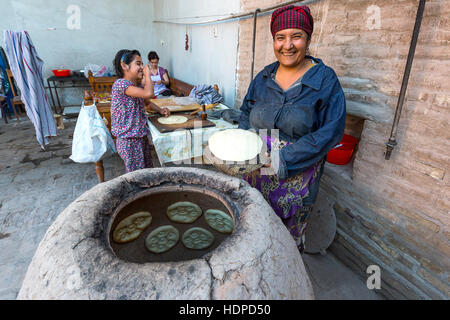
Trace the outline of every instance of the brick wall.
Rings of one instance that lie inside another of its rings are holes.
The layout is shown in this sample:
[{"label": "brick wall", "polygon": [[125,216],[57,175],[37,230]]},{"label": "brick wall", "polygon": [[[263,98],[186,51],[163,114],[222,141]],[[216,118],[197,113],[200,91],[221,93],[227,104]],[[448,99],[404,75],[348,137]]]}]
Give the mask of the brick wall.
[{"label": "brick wall", "polygon": [[[315,21],[315,27],[310,48],[312,55],[319,58],[335,70],[345,91],[349,115],[364,120],[358,152],[347,170],[327,164],[321,186],[334,201],[334,210],[338,221],[336,238],[329,250],[367,279],[366,269],[368,265],[378,265],[381,269],[382,285],[381,292],[390,298],[448,299],[450,295],[449,277],[450,263],[449,229],[450,221],[450,122],[450,0],[427,0],[402,115],[400,119],[396,145],[390,160],[384,160],[385,144],[389,138],[419,1],[415,0],[388,1],[382,0],[367,1],[359,0],[321,0],[309,5]],[[250,74],[253,18],[240,21],[236,95],[235,107],[240,107],[250,82]],[[256,38],[255,75],[266,65],[275,61],[269,28],[270,14],[258,17]],[[269,1],[241,0],[241,12],[272,6],[283,1]]]}]

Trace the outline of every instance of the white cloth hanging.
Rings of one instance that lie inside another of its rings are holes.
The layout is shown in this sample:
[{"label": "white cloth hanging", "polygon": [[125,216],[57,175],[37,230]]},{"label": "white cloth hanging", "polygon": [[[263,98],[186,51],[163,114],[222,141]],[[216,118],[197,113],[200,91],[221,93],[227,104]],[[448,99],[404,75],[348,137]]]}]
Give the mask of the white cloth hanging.
[{"label": "white cloth hanging", "polygon": [[37,139],[43,150],[48,142],[47,137],[56,136],[56,125],[52,110],[49,105],[44,86],[43,69],[43,60],[40,59],[28,33],[24,31],[17,32],[6,30],[4,32],[5,52],[9,62],[11,70],[17,85],[21,93],[21,99],[25,106],[27,115],[34,125]]}]

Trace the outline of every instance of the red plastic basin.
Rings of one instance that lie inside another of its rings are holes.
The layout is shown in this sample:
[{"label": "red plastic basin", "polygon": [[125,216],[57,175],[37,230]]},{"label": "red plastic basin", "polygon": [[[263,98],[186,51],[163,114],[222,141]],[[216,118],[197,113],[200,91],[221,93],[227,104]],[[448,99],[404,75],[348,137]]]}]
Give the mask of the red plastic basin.
[{"label": "red plastic basin", "polygon": [[54,69],[56,70],[52,70],[53,74],[57,77],[66,77],[70,76],[71,70],[67,69]]},{"label": "red plastic basin", "polygon": [[338,147],[330,150],[327,155],[326,161],[333,164],[341,165],[345,165],[350,161],[357,143],[359,142],[355,137],[345,134],[338,145],[341,144],[343,145]]}]

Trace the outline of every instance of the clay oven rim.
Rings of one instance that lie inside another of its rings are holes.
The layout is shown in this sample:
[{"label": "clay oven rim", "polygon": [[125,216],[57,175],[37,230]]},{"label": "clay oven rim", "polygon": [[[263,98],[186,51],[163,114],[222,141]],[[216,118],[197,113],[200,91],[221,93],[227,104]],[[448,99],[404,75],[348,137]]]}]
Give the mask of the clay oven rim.
[{"label": "clay oven rim", "polygon": [[[133,202],[151,195],[169,193],[189,191],[190,192],[202,193],[206,195],[217,199],[224,205],[234,221],[234,227],[232,232],[230,235],[234,233],[237,227],[238,223],[239,211],[236,205],[224,194],[219,191],[206,186],[199,185],[185,184],[164,183],[158,186],[155,186],[137,193],[126,198],[120,202],[119,206],[115,209],[110,217],[105,230],[104,236],[108,249],[116,255],[114,250],[111,245],[110,235],[112,227],[115,222],[117,215],[128,205]],[[115,256],[119,259],[122,258]]]},{"label": "clay oven rim", "polygon": [[[293,238],[258,190],[253,188],[243,180],[220,173],[197,168],[176,167],[138,170],[97,185],[80,196],[61,212],[49,228],[34,255],[16,299],[131,299],[195,299],[314,299],[312,286]],[[105,237],[113,214],[122,201],[152,187],[163,186],[167,183],[208,186],[230,200],[237,209],[231,211],[239,218],[235,231],[218,246],[200,258],[175,262],[159,262],[137,263],[119,259],[108,247]],[[256,285],[250,285],[251,291],[243,289],[243,279],[240,274]],[[75,274],[78,281],[73,281]]]}]

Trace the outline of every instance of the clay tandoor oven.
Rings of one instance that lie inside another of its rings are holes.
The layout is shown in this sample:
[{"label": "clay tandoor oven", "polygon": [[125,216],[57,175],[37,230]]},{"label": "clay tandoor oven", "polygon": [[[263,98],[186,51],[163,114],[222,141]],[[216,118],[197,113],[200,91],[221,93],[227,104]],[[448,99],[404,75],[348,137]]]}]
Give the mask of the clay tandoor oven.
[{"label": "clay tandoor oven", "polygon": [[[313,290],[300,255],[289,233],[259,192],[240,179],[216,172],[201,169],[176,167],[139,170],[98,185],[86,192],[66,208],[48,229],[35,254],[23,282],[17,299],[314,299]],[[122,221],[141,210],[151,212],[151,222],[135,240],[122,243],[114,240],[114,232]],[[177,230],[180,238],[168,250],[161,253],[151,252],[145,244],[159,228],[168,226]],[[167,208],[173,204],[190,202],[200,206],[202,214],[194,221],[186,223],[177,222],[168,217]],[[227,215],[233,226],[228,232],[220,232],[210,226],[205,215],[208,209],[218,209]],[[189,248],[189,238],[183,239],[189,233],[194,243],[199,235],[189,232],[193,228],[203,228],[212,238],[208,245],[199,249]]]}]

